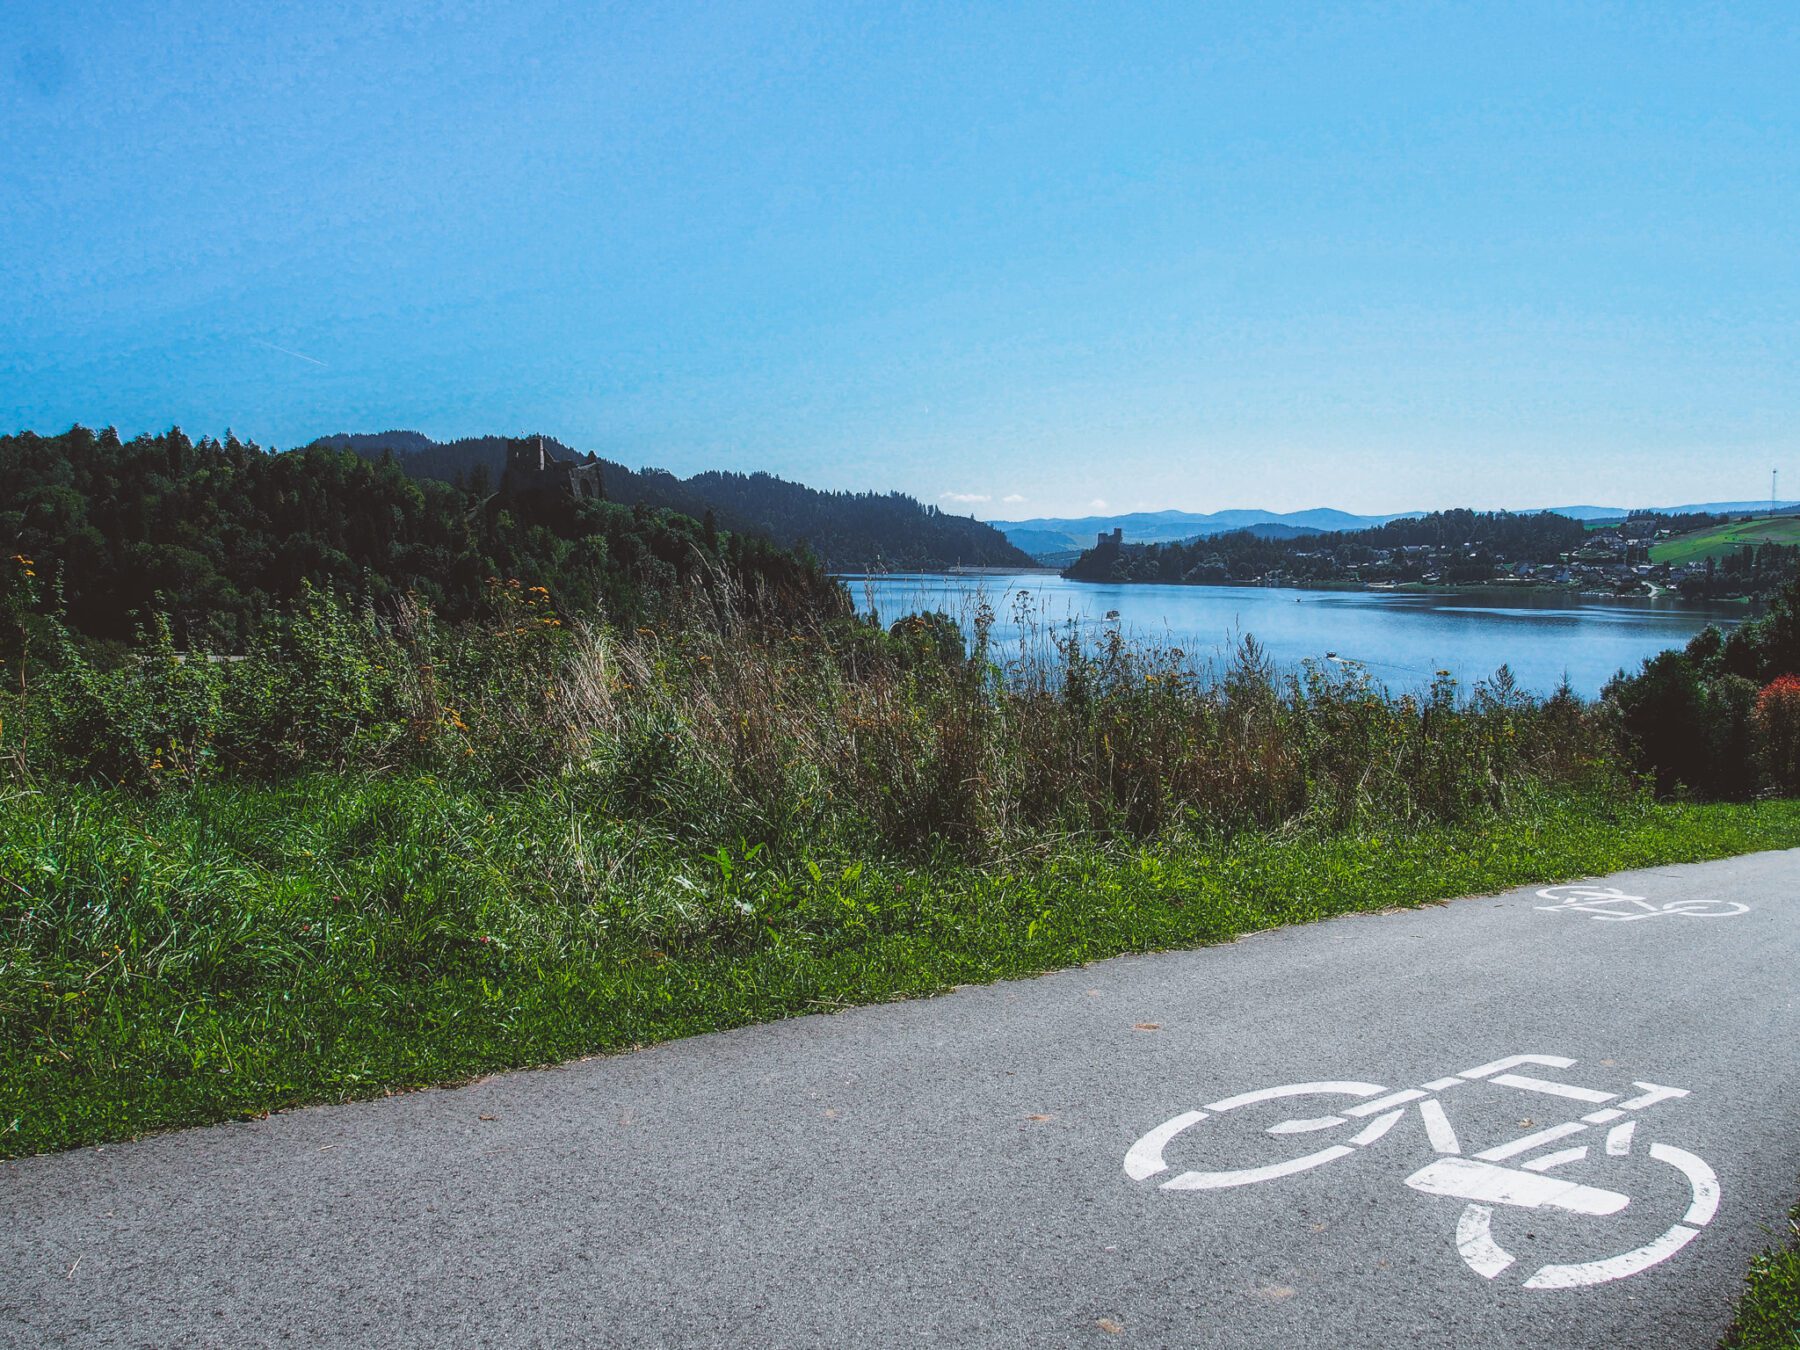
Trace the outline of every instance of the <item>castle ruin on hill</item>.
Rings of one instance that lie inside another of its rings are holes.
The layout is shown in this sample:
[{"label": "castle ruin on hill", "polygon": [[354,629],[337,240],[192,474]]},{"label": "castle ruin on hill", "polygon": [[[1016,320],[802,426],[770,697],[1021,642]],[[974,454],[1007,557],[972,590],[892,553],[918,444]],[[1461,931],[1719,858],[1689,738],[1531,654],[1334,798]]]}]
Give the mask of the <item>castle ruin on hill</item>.
[{"label": "castle ruin on hill", "polygon": [[507,458],[500,484],[501,495],[519,497],[568,497],[598,501],[604,499],[601,464],[591,456],[587,461],[569,461],[556,459],[545,445],[543,436],[513,442],[508,445]]}]

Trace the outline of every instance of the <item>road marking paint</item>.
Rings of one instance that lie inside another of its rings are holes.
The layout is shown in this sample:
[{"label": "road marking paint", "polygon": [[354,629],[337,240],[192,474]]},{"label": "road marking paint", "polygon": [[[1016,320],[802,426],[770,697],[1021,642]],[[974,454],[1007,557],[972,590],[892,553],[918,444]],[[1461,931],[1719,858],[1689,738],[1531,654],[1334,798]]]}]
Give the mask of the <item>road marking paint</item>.
[{"label": "road marking paint", "polygon": [[1133,1144],[1125,1157],[1124,1170],[1133,1180],[1144,1180],[1167,1169],[1161,1153],[1168,1141],[1197,1122],[1206,1119],[1205,1112],[1191,1111],[1177,1116],[1150,1131]]},{"label": "road marking paint", "polygon": [[1207,1172],[1189,1171],[1161,1184],[1161,1189],[1178,1191],[1220,1189],[1258,1183],[1303,1171],[1354,1153],[1351,1147],[1339,1145],[1294,1160],[1262,1167],[1233,1171]]},{"label": "road marking paint", "polygon": [[1684,1097],[1691,1094],[1687,1090],[1634,1081],[1634,1086],[1645,1090],[1641,1096],[1619,1103],[1619,1108],[1625,1111],[1638,1110],[1668,1100]]},{"label": "road marking paint", "polygon": [[1273,1135],[1285,1135],[1312,1132],[1348,1123],[1342,1115],[1332,1115],[1323,1117],[1307,1119],[1295,1119],[1281,1122],[1269,1127],[1266,1132]]},{"label": "road marking paint", "polygon": [[1662,907],[1662,912],[1689,917],[1732,917],[1749,911],[1749,906],[1740,902],[1696,900],[1672,901]]},{"label": "road marking paint", "polygon": [[1697,1230],[1677,1224],[1651,1243],[1621,1255],[1583,1263],[1564,1265],[1545,1265],[1523,1283],[1526,1289],[1566,1289],[1594,1285],[1629,1277],[1671,1256],[1695,1236]]},{"label": "road marking paint", "polygon": [[[1568,1070],[1575,1059],[1521,1053],[1412,1088],[1395,1090],[1359,1080],[1326,1080],[1264,1088],[1235,1095],[1171,1118],[1137,1140],[1126,1153],[1124,1169],[1133,1180],[1146,1180],[1168,1171],[1163,1149],[1174,1137],[1213,1114],[1293,1097],[1336,1094],[1362,1099],[1334,1114],[1288,1119],[1266,1128],[1267,1135],[1284,1136],[1336,1129],[1361,1121],[1361,1130],[1348,1140],[1290,1160],[1239,1169],[1184,1172],[1159,1184],[1166,1191],[1203,1191],[1243,1186],[1290,1176],[1351,1155],[1385,1137],[1416,1104],[1430,1145],[1439,1158],[1404,1178],[1407,1186],[1424,1194],[1465,1201],[1455,1232],[1459,1255],[1473,1271],[1491,1281],[1517,1261],[1493,1239],[1493,1208],[1502,1205],[1528,1210],[1549,1208],[1592,1218],[1616,1214],[1633,1203],[1628,1195],[1549,1174],[1589,1158],[1598,1148],[1580,1144],[1541,1153],[1544,1147],[1595,1126],[1605,1126],[1605,1155],[1615,1158],[1631,1155],[1637,1124],[1626,1113],[1690,1095],[1688,1090],[1638,1080],[1636,1097],[1618,1102],[1619,1094],[1508,1070],[1527,1064]],[[1654,1241],[1619,1255],[1580,1263],[1542,1265],[1522,1286],[1531,1290],[1571,1289],[1623,1279],[1671,1257],[1715,1217],[1722,1198],[1717,1175],[1706,1161],[1684,1149],[1652,1142],[1648,1155],[1683,1172],[1693,1195],[1682,1218]],[[1538,1092],[1580,1103],[1617,1103],[1464,1157],[1456,1129],[1435,1093],[1469,1082],[1486,1080],[1498,1087]],[[1529,1152],[1537,1155],[1513,1165],[1500,1164]]]},{"label": "road marking paint", "polygon": [[1629,1205],[1629,1196],[1559,1178],[1501,1167],[1471,1159],[1457,1157],[1439,1159],[1405,1179],[1408,1186],[1423,1193],[1479,1202],[1531,1209],[1547,1207],[1590,1216],[1613,1214]]},{"label": "road marking paint", "polygon": [[1720,1188],[1716,1174],[1710,1166],[1694,1154],[1676,1147],[1654,1142],[1650,1150],[1651,1157],[1679,1168],[1686,1175],[1695,1197],[1684,1217],[1684,1222],[1700,1227],[1709,1223],[1716,1213],[1720,1200]]},{"label": "road marking paint", "polygon": [[1466,1263],[1479,1274],[1491,1280],[1514,1263],[1514,1259],[1494,1242],[1491,1235],[1491,1209],[1478,1204],[1469,1204],[1459,1219],[1456,1236],[1459,1252]]},{"label": "road marking paint", "polygon": [[1582,1132],[1589,1127],[1579,1122],[1568,1122],[1560,1125],[1547,1128],[1477,1153],[1477,1158],[1489,1161],[1500,1161],[1518,1154],[1534,1150],[1541,1144],[1576,1133]]},{"label": "road marking paint", "polygon": [[1361,1103],[1346,1109],[1345,1114],[1352,1117],[1358,1117],[1375,1114],[1390,1107],[1422,1098],[1427,1095],[1423,1090],[1408,1089],[1389,1094],[1374,1101]]},{"label": "road marking paint", "polygon": [[1578,1161],[1586,1157],[1589,1149],[1584,1145],[1565,1149],[1524,1162],[1520,1165],[1529,1171],[1544,1172],[1567,1163]]},{"label": "road marking paint", "polygon": [[1493,1077],[1490,1081],[1494,1084],[1559,1096],[1592,1104],[1604,1103],[1615,1099],[1618,1094],[1603,1092],[1574,1085],[1523,1075],[1505,1073]]},{"label": "road marking paint", "polygon": [[[1598,920],[1628,920],[1654,916],[1658,908],[1645,897],[1626,893],[1615,888],[1584,886],[1546,888],[1537,892],[1538,897],[1556,902],[1535,908],[1544,911],[1574,911],[1587,913]],[[1613,906],[1635,908],[1636,913],[1619,913]]]},{"label": "road marking paint", "polygon": [[1361,1147],[1374,1142],[1387,1133],[1404,1114],[1404,1110],[1394,1110],[1386,1115],[1376,1118],[1349,1141],[1355,1146]]},{"label": "road marking paint", "polygon": [[1422,1103],[1419,1109],[1425,1125],[1429,1142],[1436,1152],[1444,1154],[1461,1154],[1460,1142],[1441,1104],[1435,1098]]},{"label": "road marking paint", "polygon": [[1531,1064],[1560,1069],[1572,1067],[1577,1061],[1573,1059],[1554,1056],[1524,1054],[1512,1056],[1461,1072],[1458,1077],[1471,1080],[1486,1078],[1493,1074],[1524,1064]]},{"label": "road marking paint", "polygon": [[1683,917],[1732,917],[1749,912],[1750,906],[1741,902],[1695,898],[1678,899],[1659,904],[1645,897],[1624,892],[1615,888],[1578,885],[1546,888],[1537,892],[1538,897],[1554,903],[1534,907],[1539,911],[1584,913],[1596,920],[1622,922],[1643,920],[1668,915]]},{"label": "road marking paint", "polygon": [[1247,1092],[1205,1105],[1203,1109],[1208,1112],[1219,1113],[1264,1101],[1299,1095],[1335,1093],[1369,1098],[1386,1090],[1380,1085],[1358,1081],[1322,1081],[1286,1085]]}]

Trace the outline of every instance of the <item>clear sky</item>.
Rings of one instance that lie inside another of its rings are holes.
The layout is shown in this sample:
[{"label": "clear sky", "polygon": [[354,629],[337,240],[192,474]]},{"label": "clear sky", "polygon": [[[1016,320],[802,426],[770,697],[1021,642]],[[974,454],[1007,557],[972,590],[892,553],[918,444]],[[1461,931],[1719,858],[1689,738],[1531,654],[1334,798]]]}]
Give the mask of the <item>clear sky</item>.
[{"label": "clear sky", "polygon": [[0,429],[183,428],[289,446],[332,431],[415,428],[436,436],[539,430],[632,464],[772,470],[822,487],[898,489],[988,518],[1168,507],[1375,510],[1756,498],[1778,465],[1800,484],[1800,4],[905,4],[379,4],[9,0],[0,29]]}]

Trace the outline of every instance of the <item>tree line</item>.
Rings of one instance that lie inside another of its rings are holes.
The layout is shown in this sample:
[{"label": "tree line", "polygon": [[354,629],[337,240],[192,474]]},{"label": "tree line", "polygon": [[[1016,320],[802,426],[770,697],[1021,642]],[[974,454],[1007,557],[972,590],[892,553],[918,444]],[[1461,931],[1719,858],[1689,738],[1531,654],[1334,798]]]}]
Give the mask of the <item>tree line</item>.
[{"label": "tree line", "polygon": [[[1029,567],[1036,564],[990,524],[944,512],[902,493],[822,491],[766,473],[705,472],[684,478],[657,468],[632,469],[545,437],[544,444],[557,458],[599,464],[606,497],[615,502],[666,509],[704,520],[710,512],[721,529],[764,536],[783,548],[807,548],[831,571],[933,570],[957,566]],[[490,435],[439,443],[412,431],[330,436],[315,444],[348,449],[375,459],[388,454],[409,477],[480,487],[500,480],[509,439]]]},{"label": "tree line", "polygon": [[167,616],[179,643],[237,650],[267,612],[290,606],[307,586],[379,602],[406,592],[451,622],[468,617],[482,605],[490,577],[546,587],[558,607],[632,622],[708,572],[731,578],[740,592],[786,608],[836,610],[847,603],[816,561],[672,511],[599,502],[520,497],[409,476],[397,464],[325,446],[280,453],[235,438],[190,440],[179,428],[130,440],[78,426],[60,435],[0,435],[0,553],[28,558],[57,591],[69,626],[90,637],[126,641],[157,612]]},{"label": "tree line", "polygon": [[1268,538],[1245,530],[1186,541],[1140,546],[1121,545],[1109,539],[1084,553],[1067,571],[1068,576],[1084,580],[1164,582],[1222,582],[1254,579],[1278,571],[1295,580],[1330,580],[1344,575],[1349,568],[1374,566],[1408,549],[1422,550],[1434,560],[1442,581],[1451,582],[1488,579],[1498,560],[1555,561],[1562,553],[1580,550],[1590,539],[1582,522],[1561,515],[1484,512],[1461,509],[1396,520],[1365,530],[1320,533],[1292,538]]}]

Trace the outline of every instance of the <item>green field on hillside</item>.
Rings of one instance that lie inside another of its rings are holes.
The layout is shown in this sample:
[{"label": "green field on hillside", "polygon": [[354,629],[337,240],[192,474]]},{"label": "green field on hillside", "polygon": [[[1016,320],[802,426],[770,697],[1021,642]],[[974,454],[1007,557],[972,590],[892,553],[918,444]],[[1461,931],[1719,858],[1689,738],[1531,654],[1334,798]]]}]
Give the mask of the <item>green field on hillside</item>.
[{"label": "green field on hillside", "polygon": [[1800,544],[1800,516],[1784,515],[1749,519],[1686,534],[1652,545],[1651,558],[1654,563],[1678,564],[1701,560],[1708,556],[1722,559],[1748,544],[1778,543],[1784,545]]}]

